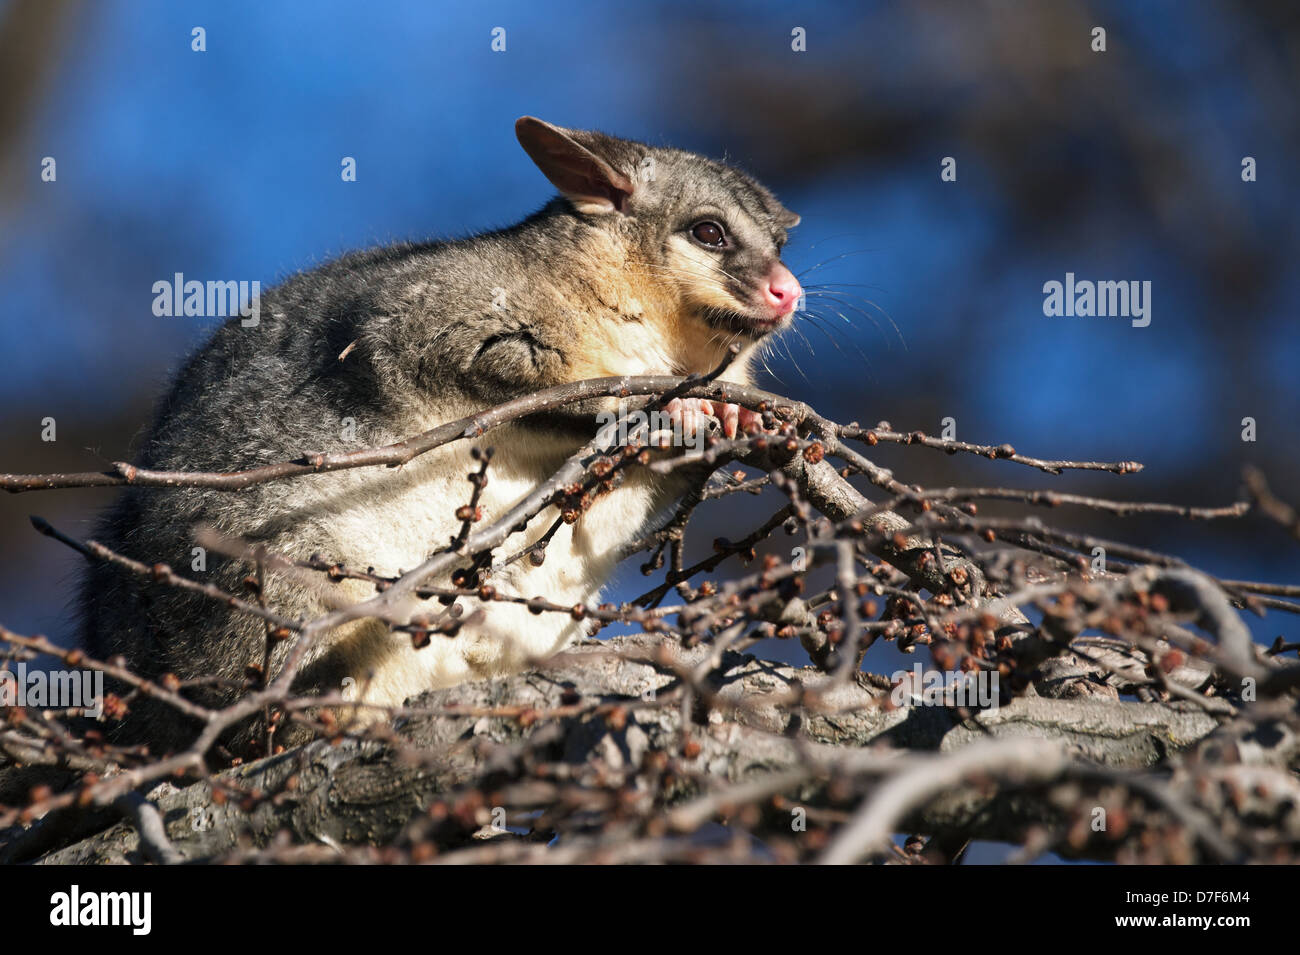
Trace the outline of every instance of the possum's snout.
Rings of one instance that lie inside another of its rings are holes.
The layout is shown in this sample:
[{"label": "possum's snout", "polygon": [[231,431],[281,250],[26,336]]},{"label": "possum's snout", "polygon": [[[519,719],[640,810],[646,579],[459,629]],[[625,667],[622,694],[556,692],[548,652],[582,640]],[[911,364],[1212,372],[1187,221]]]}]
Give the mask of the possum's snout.
[{"label": "possum's snout", "polygon": [[762,286],[763,303],[773,320],[779,321],[793,312],[798,306],[798,302],[803,292],[801,285],[797,279],[784,264],[778,261],[773,266],[764,280]]}]

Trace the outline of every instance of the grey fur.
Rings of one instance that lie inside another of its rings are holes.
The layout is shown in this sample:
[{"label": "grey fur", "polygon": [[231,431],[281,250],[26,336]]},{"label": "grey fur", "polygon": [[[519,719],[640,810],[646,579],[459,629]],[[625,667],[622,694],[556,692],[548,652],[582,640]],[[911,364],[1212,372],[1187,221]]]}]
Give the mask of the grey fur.
[{"label": "grey fur", "polygon": [[[768,191],[735,169],[689,153],[559,128],[555,129],[638,183],[627,208],[612,214],[584,214],[562,196],[514,227],[453,242],[406,244],[356,253],[292,278],[264,295],[256,328],[232,318],[185,364],[159,405],[135,461],[141,468],[225,471],[264,465],[314,451],[346,450],[399,440],[444,420],[589,373],[596,332],[619,335],[668,317],[636,313],[623,273],[637,262],[668,291],[652,291],[715,335],[753,345],[761,339],[725,308],[686,306],[674,286],[685,279],[666,265],[670,240],[706,208],[726,217],[739,247],[717,260],[730,277],[717,276],[743,304],[796,220]],[[200,489],[128,489],[101,520],[94,538],[129,557],[189,573],[196,526],[205,526],[300,558],[315,553],[365,569],[372,559],[330,534],[331,515],[364,505],[370,495],[383,493],[384,468],[267,483],[234,493]],[[185,680],[216,676],[228,682],[186,691],[204,705],[224,705],[238,696],[246,667],[263,660],[265,622],[191,594],[164,587],[103,563],[90,564],[80,595],[83,644],[97,658],[123,655],[138,673],[155,678],[170,672]],[[183,745],[195,731],[165,706],[137,699],[118,737],[165,748]],[[547,429],[557,463],[593,431],[590,418],[550,416],[501,435],[502,442]],[[285,584],[267,592],[275,610],[307,619],[325,610],[318,591]],[[250,564],[208,553],[207,573],[191,575],[241,595]],[[315,660],[298,681],[305,692],[331,686],[348,673],[326,655]],[[648,370],[675,373],[708,370],[716,356],[700,355],[701,368],[682,357]],[[426,542],[431,552],[455,532],[454,502],[446,502],[446,533]],[[505,289],[509,308],[493,308],[493,288]],[[356,421],[356,441],[342,440],[346,418]],[[252,737],[248,728],[228,742],[241,747]],[[653,160],[654,181],[643,181],[647,157]]]}]

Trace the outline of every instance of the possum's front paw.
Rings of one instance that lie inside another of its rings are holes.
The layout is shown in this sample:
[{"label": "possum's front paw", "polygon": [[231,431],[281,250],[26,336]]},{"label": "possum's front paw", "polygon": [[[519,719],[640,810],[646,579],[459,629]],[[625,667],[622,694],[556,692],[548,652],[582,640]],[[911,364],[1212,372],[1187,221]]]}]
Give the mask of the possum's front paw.
[{"label": "possum's front paw", "polygon": [[706,430],[705,417],[714,417],[720,421],[726,438],[733,438],[740,432],[748,433],[763,430],[762,415],[736,404],[726,403],[697,398],[673,398],[663,407],[675,425],[679,425],[684,434],[693,434]]}]

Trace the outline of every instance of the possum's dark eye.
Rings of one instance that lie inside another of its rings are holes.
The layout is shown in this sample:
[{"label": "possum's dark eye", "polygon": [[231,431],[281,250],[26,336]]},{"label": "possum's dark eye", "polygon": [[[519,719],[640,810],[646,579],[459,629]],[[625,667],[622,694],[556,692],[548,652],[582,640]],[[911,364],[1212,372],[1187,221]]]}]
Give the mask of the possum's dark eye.
[{"label": "possum's dark eye", "polygon": [[722,248],[726,241],[726,233],[722,225],[715,221],[706,220],[697,223],[691,227],[691,235],[699,242],[704,245],[715,248]]}]

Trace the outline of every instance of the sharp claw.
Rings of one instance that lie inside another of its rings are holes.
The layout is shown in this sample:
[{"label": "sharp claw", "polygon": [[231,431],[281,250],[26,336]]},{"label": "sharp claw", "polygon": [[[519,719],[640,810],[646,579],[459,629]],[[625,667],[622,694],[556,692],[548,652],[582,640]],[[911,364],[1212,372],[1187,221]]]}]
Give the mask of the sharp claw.
[{"label": "sharp claw", "polygon": [[740,417],[740,409],[738,405],[732,404],[723,404],[721,419],[725,436],[730,439],[735,438],[738,430]]},{"label": "sharp claw", "polygon": [[663,406],[674,422],[679,423],[683,433],[688,435],[702,432],[706,426],[706,417],[715,417],[721,424],[723,432],[727,438],[734,438],[742,432],[751,432],[762,428],[762,416],[732,403],[694,398],[674,398]]}]

